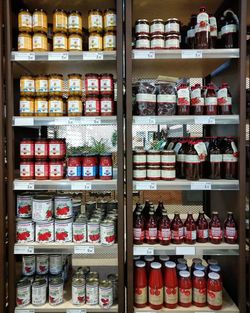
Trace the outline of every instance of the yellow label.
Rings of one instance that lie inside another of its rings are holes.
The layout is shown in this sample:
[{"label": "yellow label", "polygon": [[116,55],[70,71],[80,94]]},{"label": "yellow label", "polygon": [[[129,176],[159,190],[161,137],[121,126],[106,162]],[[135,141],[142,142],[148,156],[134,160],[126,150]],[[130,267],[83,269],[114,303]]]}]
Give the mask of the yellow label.
[{"label": "yellow label", "polygon": [[151,288],[149,285],[149,303],[154,305],[158,305],[163,304],[163,288]]},{"label": "yellow label", "polygon": [[147,303],[147,287],[143,287],[145,288],[135,288],[135,296],[134,300],[136,304],[143,304]]}]

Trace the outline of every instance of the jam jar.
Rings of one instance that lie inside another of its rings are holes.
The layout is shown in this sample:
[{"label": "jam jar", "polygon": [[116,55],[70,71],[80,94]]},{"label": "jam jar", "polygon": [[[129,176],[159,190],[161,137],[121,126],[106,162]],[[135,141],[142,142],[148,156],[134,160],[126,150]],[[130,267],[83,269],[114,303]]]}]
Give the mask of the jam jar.
[{"label": "jam jar", "polygon": [[113,75],[111,74],[105,73],[100,75],[100,93],[103,97],[105,95],[112,96],[113,96],[114,92],[114,82]]},{"label": "jam jar", "polygon": [[136,46],[135,44],[136,49],[150,49],[150,39],[149,35],[143,34],[142,35],[138,35],[136,39]]},{"label": "jam jar", "polygon": [[29,160],[34,158],[34,141],[32,139],[28,138],[25,138],[20,141],[20,159],[22,159]]},{"label": "jam jar", "polygon": [[151,49],[164,49],[164,36],[162,35],[158,35],[160,34],[151,36],[151,44],[150,42]]},{"label": "jam jar", "polygon": [[62,98],[57,96],[52,96],[54,97],[50,97],[49,102],[49,116],[63,116],[63,102]]},{"label": "jam jar", "polygon": [[103,96],[100,100],[100,115],[103,116],[110,116],[114,115],[114,101],[112,97],[108,96]]},{"label": "jam jar", "polygon": [[112,31],[116,31],[116,14],[114,9],[108,9],[104,10],[103,18],[104,26],[104,30],[105,32]]},{"label": "jam jar", "polygon": [[35,116],[47,116],[49,111],[48,106],[48,101],[46,97],[36,97],[35,100],[35,112],[34,110]]},{"label": "jam jar", "polygon": [[48,76],[46,75],[39,75],[35,77],[35,90],[36,96],[43,97],[48,95],[49,88],[48,87]]},{"label": "jam jar", "polygon": [[112,31],[109,31],[105,33],[103,37],[103,50],[106,51],[115,51],[116,49],[116,33]]},{"label": "jam jar", "polygon": [[138,166],[144,166],[145,168],[147,160],[146,151],[142,150],[134,150],[133,153],[133,165],[137,167]]},{"label": "jam jar", "polygon": [[165,41],[165,48],[168,49],[179,49],[180,47],[180,39],[178,34],[169,34],[171,35],[167,35]]},{"label": "jam jar", "polygon": [[48,30],[48,28],[47,13],[42,9],[35,9],[33,13],[33,32],[43,32],[43,33],[47,34]]},{"label": "jam jar", "polygon": [[35,179],[40,180],[45,180],[49,178],[49,168],[48,161],[43,159],[39,159],[35,161]]},{"label": "jam jar", "polygon": [[176,171],[175,166],[162,166],[161,169],[161,179],[164,180],[168,181],[175,180],[176,178]]},{"label": "jam jar", "polygon": [[185,84],[181,84],[178,89],[177,92],[177,114],[180,115],[189,115],[190,113],[190,98],[189,89],[187,85]]},{"label": "jam jar", "polygon": [[165,33],[166,35],[173,34],[180,34],[180,21],[176,18],[171,18],[167,19],[167,20],[165,24]]},{"label": "jam jar", "polygon": [[136,36],[141,35],[149,35],[150,31],[149,23],[147,19],[138,19],[135,24],[135,34]]},{"label": "jam jar", "polygon": [[18,28],[19,32],[25,32],[29,33],[32,32],[32,16],[28,9],[21,9],[18,14]]},{"label": "jam jar", "polygon": [[82,113],[83,109],[81,97],[77,96],[69,96],[67,104],[68,104],[67,109],[68,107],[68,116],[82,116]]},{"label": "jam jar", "polygon": [[94,96],[94,95],[86,98],[84,106],[84,115],[87,116],[99,116],[100,114],[100,100],[98,96]]},{"label": "jam jar", "polygon": [[33,36],[33,51],[37,51],[42,52],[48,51],[48,42],[47,35],[45,33],[41,32],[36,32]]},{"label": "jam jar", "polygon": [[69,156],[67,162],[67,177],[71,180],[77,180],[81,179],[82,175],[82,155],[78,154],[73,154]]},{"label": "jam jar", "polygon": [[35,140],[34,148],[35,152],[35,158],[38,159],[47,159],[48,157],[49,152],[49,148],[48,141],[46,139],[40,138]]},{"label": "jam jar", "polygon": [[89,35],[89,51],[102,51],[103,45],[103,40],[102,35],[96,32],[94,32]]},{"label": "jam jar", "polygon": [[58,32],[67,33],[68,28],[67,27],[67,13],[62,9],[55,9],[53,13],[53,32],[56,33]]},{"label": "jam jar", "polygon": [[68,30],[69,34],[73,34],[71,33],[78,34],[82,34],[82,16],[80,12],[76,10],[73,10],[69,12],[68,19]]},{"label": "jam jar", "polygon": [[63,52],[68,50],[68,39],[66,34],[61,32],[58,32],[53,35],[53,51]]},{"label": "jam jar", "polygon": [[73,73],[68,75],[68,87],[69,95],[72,96],[82,96],[82,87],[83,89],[82,82],[82,75],[80,74]]},{"label": "jam jar", "polygon": [[160,180],[161,178],[161,170],[160,166],[147,166],[147,179],[150,180]]},{"label": "jam jar", "polygon": [[176,160],[176,154],[174,150],[163,150],[165,151],[161,151],[161,165],[164,166],[175,166]]},{"label": "jam jar", "polygon": [[20,96],[19,109],[20,116],[33,116],[34,114],[34,98],[30,97],[22,96],[21,98]]},{"label": "jam jar", "polygon": [[112,153],[107,153],[103,154],[100,154],[99,159],[99,178],[102,180],[112,180],[113,176],[113,166],[112,157]]},{"label": "jam jar", "polygon": [[68,38],[68,50],[71,51],[82,51],[83,49],[82,39],[82,35],[76,34],[71,34]]},{"label": "jam jar", "polygon": [[89,11],[88,16],[88,29],[89,33],[98,32],[96,33],[101,33],[103,30],[103,17],[102,12],[98,9],[93,9]]},{"label": "jam jar", "polygon": [[156,35],[164,35],[164,23],[162,19],[153,19],[150,26],[150,32],[151,36]]},{"label": "jam jar", "polygon": [[62,96],[63,92],[63,87],[64,83],[63,79],[63,75],[55,73],[56,74],[53,74],[49,75],[49,92],[50,96]]},{"label": "jam jar", "polygon": [[24,159],[20,161],[20,179],[27,180],[34,179],[34,164],[33,160],[30,160]]},{"label": "jam jar", "polygon": [[98,166],[98,162],[97,155],[88,153],[88,154],[83,155],[82,162],[82,174],[83,180],[92,180],[97,178]]},{"label": "jam jar", "polygon": [[50,140],[49,141],[49,158],[52,159],[62,159],[65,157],[66,151],[66,144],[65,139],[52,139]]},{"label": "jam jar", "polygon": [[64,165],[63,160],[59,159],[51,159],[49,162],[49,179],[54,180],[58,180],[63,179],[64,175]]},{"label": "jam jar", "polygon": [[139,181],[143,181],[146,180],[147,176],[147,170],[145,166],[134,166],[133,171],[133,180]]},{"label": "jam jar", "polygon": [[85,88],[86,96],[93,95],[94,95],[98,96],[100,92],[100,85],[99,74],[89,73],[85,75]]},{"label": "jam jar", "polygon": [[35,82],[33,77],[28,75],[25,75],[20,77],[20,95],[23,96],[34,96],[35,92]]},{"label": "jam jar", "polygon": [[150,166],[160,166],[161,162],[161,152],[156,150],[151,150],[147,151],[147,165]]},{"label": "jam jar", "polygon": [[18,35],[18,51],[24,52],[28,52],[32,51],[32,38],[31,34],[30,34],[26,32],[20,32]]}]

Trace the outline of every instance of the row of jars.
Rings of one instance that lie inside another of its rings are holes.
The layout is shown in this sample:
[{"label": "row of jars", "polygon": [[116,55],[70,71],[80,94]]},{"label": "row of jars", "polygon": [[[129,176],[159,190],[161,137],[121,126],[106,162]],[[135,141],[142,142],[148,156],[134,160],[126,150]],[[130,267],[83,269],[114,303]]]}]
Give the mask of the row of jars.
[{"label": "row of jars", "polygon": [[[82,34],[83,25],[81,12],[72,9],[69,13],[62,9],[55,9],[53,13],[53,33],[59,33],[57,32],[73,34],[71,33],[75,33]],[[18,28],[19,32],[25,32],[29,33],[34,32],[42,32],[46,34],[49,32],[48,23],[48,19],[46,11],[42,9],[35,9],[33,14],[27,9],[21,9],[18,15]],[[88,32],[101,32],[116,31],[116,14],[114,9],[106,9],[103,13],[98,9],[93,9],[88,11]]]},{"label": "row of jars", "polygon": [[180,21],[176,18],[170,18],[165,22],[164,23],[163,19],[153,19],[150,24],[147,19],[138,19],[135,24],[135,34],[136,36],[141,35],[152,35],[150,36],[159,35],[160,35],[180,34]]},{"label": "row of jars", "polygon": [[135,48],[138,49],[180,49],[181,38],[179,34],[171,34],[166,36],[162,35],[153,35],[150,37],[149,35],[143,34],[144,35],[139,35],[136,37],[135,44]]}]

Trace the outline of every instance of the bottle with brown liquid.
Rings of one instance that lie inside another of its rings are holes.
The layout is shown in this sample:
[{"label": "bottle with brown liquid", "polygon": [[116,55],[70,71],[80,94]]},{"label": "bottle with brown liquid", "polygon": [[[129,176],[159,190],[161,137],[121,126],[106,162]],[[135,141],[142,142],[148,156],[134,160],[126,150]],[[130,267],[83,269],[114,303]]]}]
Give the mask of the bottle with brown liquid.
[{"label": "bottle with brown liquid", "polygon": [[228,115],[232,114],[232,96],[230,92],[229,87],[227,83],[223,83],[221,87],[219,89],[217,94],[218,110],[218,114],[223,115]]},{"label": "bottle with brown liquid", "polygon": [[199,180],[200,178],[200,159],[198,154],[195,148],[194,149],[195,142],[191,141],[189,141],[188,144],[188,146],[186,150],[185,159],[185,175],[187,180]]},{"label": "bottle with brown liquid", "polygon": [[203,112],[207,115],[217,115],[217,97],[214,86],[212,84],[208,84],[208,85],[205,98],[205,112]]},{"label": "bottle with brown liquid", "polygon": [[188,31],[187,32],[187,44],[189,49],[195,49],[195,29],[197,22],[197,16],[196,14],[192,14],[190,22]]},{"label": "bottle with brown liquid", "polygon": [[237,225],[232,212],[228,212],[227,218],[224,223],[224,240],[226,243],[233,244],[237,243],[238,232],[237,231]]},{"label": "bottle with brown liquid", "polygon": [[188,86],[186,84],[182,84],[178,87],[177,94],[177,115],[189,115],[190,113],[190,95]]},{"label": "bottle with brown liquid", "polygon": [[221,179],[222,167],[222,153],[220,147],[219,147],[217,138],[212,138],[209,147],[209,158],[210,162],[209,163],[210,167],[210,171],[209,178],[212,179]]},{"label": "bottle with brown liquid", "polygon": [[209,239],[211,243],[216,244],[220,244],[222,241],[222,227],[221,222],[219,217],[218,212],[214,212],[213,211],[211,220],[209,224]]},{"label": "bottle with brown liquid", "polygon": [[205,217],[205,214],[202,210],[199,214],[198,218],[196,222],[197,228],[197,242],[201,243],[205,243],[208,242],[208,223]]},{"label": "bottle with brown liquid", "polygon": [[238,27],[236,19],[232,11],[228,10],[225,12],[224,13],[224,18],[225,16],[224,24],[221,29],[221,33],[222,41],[224,45],[224,48],[237,48],[238,46]]},{"label": "bottle with brown liquid", "polygon": [[166,210],[165,209],[162,201],[159,201],[158,204],[155,214],[157,221],[162,217],[162,212]]},{"label": "bottle with brown liquid", "polygon": [[172,243],[177,244],[181,244],[183,243],[184,235],[184,230],[183,223],[180,217],[179,213],[175,212],[174,217],[174,218],[171,223],[171,231]]},{"label": "bottle with brown liquid", "polygon": [[[176,165],[177,177],[183,179],[185,178],[185,160],[186,154],[187,140],[179,140],[179,141],[176,145],[174,149],[175,149],[176,153]],[[178,148],[177,146],[178,144]]]},{"label": "bottle with brown liquid", "polygon": [[215,16],[211,15],[209,15],[210,32],[210,42],[209,47],[213,49],[217,47],[217,21]]},{"label": "bottle with brown liquid", "polygon": [[144,219],[142,215],[140,210],[137,210],[135,214],[135,217],[133,221],[133,240],[134,244],[143,244],[145,236],[144,225]]},{"label": "bottle with brown liquid", "polygon": [[223,178],[228,179],[235,179],[237,178],[238,166],[238,151],[235,143],[232,139],[228,138],[224,140],[225,147],[223,153]]},{"label": "bottle with brown liquid", "polygon": [[163,210],[160,218],[158,224],[158,239],[160,244],[163,245],[169,245],[171,241],[171,223],[166,210]]},{"label": "bottle with brown liquid", "polygon": [[200,11],[197,16],[197,20],[196,39],[196,48],[199,49],[207,49],[209,48],[210,30],[209,20],[209,16],[206,11],[206,8],[201,6]]},{"label": "bottle with brown liquid", "polygon": [[156,244],[157,242],[157,224],[154,211],[152,210],[150,210],[148,219],[146,223],[146,243],[151,244]]},{"label": "bottle with brown liquid", "polygon": [[188,244],[195,244],[197,235],[196,230],[196,224],[194,218],[193,219],[193,214],[189,212],[187,216],[187,218],[185,222],[184,223],[184,242]]}]

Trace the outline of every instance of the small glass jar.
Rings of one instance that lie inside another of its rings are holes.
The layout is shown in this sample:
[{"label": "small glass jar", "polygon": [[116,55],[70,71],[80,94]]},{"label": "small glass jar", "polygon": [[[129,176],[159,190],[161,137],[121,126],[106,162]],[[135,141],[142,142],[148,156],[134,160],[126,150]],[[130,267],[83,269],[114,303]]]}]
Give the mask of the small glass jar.
[{"label": "small glass jar", "polygon": [[28,138],[23,138],[20,142],[20,159],[31,160],[34,158],[34,141],[32,139]]},{"label": "small glass jar", "polygon": [[62,9],[55,9],[53,13],[53,32],[56,33],[58,32],[67,33],[68,28],[67,25],[67,13]]},{"label": "small glass jar", "polygon": [[20,96],[19,108],[20,116],[34,116],[34,98],[30,97],[22,96],[21,98]]},{"label": "small glass jar", "polygon": [[48,110],[49,112],[48,105],[48,101],[46,97],[36,97],[35,100],[35,116],[48,116]]},{"label": "small glass jar", "polygon": [[151,36],[156,35],[164,35],[164,23],[162,19],[153,19],[150,26],[150,32]]},{"label": "small glass jar", "polygon": [[47,160],[39,159],[35,161],[35,179],[40,180],[45,180],[49,178],[49,167],[48,162]]},{"label": "small glass jar", "polygon": [[83,107],[81,97],[77,96],[70,96],[68,99],[67,105],[68,111],[67,109],[68,115],[69,116],[82,116]]},{"label": "small glass jar", "polygon": [[53,51],[57,51],[61,52],[69,50],[68,49],[68,39],[66,34],[61,32],[60,32],[53,34]]},{"label": "small glass jar", "polygon": [[99,178],[102,180],[112,180],[113,176],[113,166],[112,157],[112,153],[107,153],[103,154],[100,154],[99,159]]},{"label": "small glass jar", "polygon": [[100,92],[100,82],[99,75],[94,73],[87,73],[85,76],[85,90],[86,96],[94,95],[98,96]]},{"label": "small glass jar", "polygon": [[60,159],[60,160],[64,158],[66,153],[66,144],[65,139],[53,139],[49,140],[49,158],[52,159]]},{"label": "small glass jar", "polygon": [[172,35],[167,35],[166,37],[165,44],[165,48],[168,49],[179,49],[180,47],[180,40],[179,35],[175,34],[170,34]]},{"label": "small glass jar", "polygon": [[63,160],[57,159],[51,159],[49,162],[49,179],[54,180],[58,180],[63,179],[64,175],[64,171],[63,169],[64,165]]},{"label": "small glass jar", "polygon": [[47,13],[42,9],[35,9],[33,15],[33,32],[42,32],[47,34],[48,32],[48,28]]},{"label": "small glass jar", "polygon": [[160,166],[161,162],[161,152],[156,150],[151,150],[147,151],[147,165],[152,166]]},{"label": "small glass jar", "polygon": [[105,33],[103,39],[103,50],[106,51],[115,51],[116,49],[116,33],[112,31],[109,31]]},{"label": "small glass jar", "polygon": [[68,19],[68,30],[69,34],[82,34],[82,17],[81,12],[80,12],[76,10],[73,10],[69,12]]},{"label": "small glass jar", "polygon": [[35,84],[34,77],[33,77],[29,75],[25,75],[20,77],[20,95],[23,96],[34,96],[35,92]]},{"label": "small glass jar", "polygon": [[141,35],[149,35],[150,31],[149,23],[147,19],[138,19],[135,24],[135,34],[136,36]]},{"label": "small glass jar", "polygon": [[89,35],[89,51],[102,51],[103,44],[103,40],[102,35],[96,32],[94,32]]},{"label": "small glass jar", "polygon": [[74,73],[72,74],[68,74],[68,91],[70,96],[82,96],[82,88],[83,90],[82,81],[82,76],[83,75]]},{"label": "small glass jar", "polygon": [[135,44],[136,49],[150,49],[150,39],[149,35],[144,34],[142,35],[138,35],[136,39],[136,46]]},{"label": "small glass jar", "polygon": [[97,155],[88,153],[89,154],[85,154],[82,159],[82,174],[83,180],[92,180],[97,178],[98,166],[98,162]]},{"label": "small glass jar", "polygon": [[164,44],[165,44],[164,40],[164,36],[162,35],[153,35],[151,38],[151,44],[150,42],[151,48],[152,49],[164,49]]},{"label": "small glass jar", "polygon": [[50,97],[49,102],[49,116],[63,116],[63,101],[61,97],[57,96],[52,96],[54,97]]},{"label": "small glass jar", "polygon": [[68,38],[68,50],[71,51],[81,51],[83,50],[82,39],[82,35],[78,34],[71,34]]},{"label": "small glass jar", "polygon": [[112,97],[108,96],[103,96],[100,100],[100,115],[103,116],[110,116],[114,115],[114,101]]},{"label": "small glass jar", "polygon": [[35,77],[35,90],[36,96],[43,97],[47,96],[48,94],[49,89],[48,86],[48,76],[46,75],[39,75]]},{"label": "small glass jar", "polygon": [[37,51],[41,52],[48,51],[48,42],[47,35],[45,33],[41,32],[36,32],[33,36],[33,51]]},{"label": "small glass jar", "polygon": [[116,31],[116,13],[114,9],[106,9],[103,14],[104,30],[105,32],[110,31]]},{"label": "small glass jar", "polygon": [[164,180],[168,181],[175,180],[176,178],[176,173],[175,166],[162,166],[161,171],[161,179]]},{"label": "small glass jar", "polygon": [[88,16],[88,29],[89,33],[95,32],[100,33],[103,31],[103,17],[102,12],[98,9],[93,9],[89,11]]},{"label": "small glass jar", "polygon": [[29,160],[25,159],[20,161],[20,179],[25,180],[29,180],[34,179],[34,164],[33,160]]},{"label": "small glass jar", "polygon": [[141,166],[145,167],[146,165],[146,151],[142,150],[134,150],[133,153],[133,166],[137,166],[135,167]]},{"label": "small glass jar", "polygon": [[26,32],[20,32],[18,35],[18,51],[24,52],[28,52],[32,51],[32,35]]},{"label": "small glass jar", "polygon": [[174,150],[163,150],[165,151],[161,151],[161,165],[164,166],[175,166],[176,160],[176,154]]},{"label": "small glass jar", "polygon": [[25,32],[29,33],[32,32],[32,16],[28,9],[22,9],[19,11],[18,18],[18,28],[19,32]]},{"label": "small glass jar", "polygon": [[173,34],[180,34],[180,21],[178,19],[174,18],[170,18],[166,21],[165,26],[165,33],[166,35]]},{"label": "small glass jar", "polygon": [[63,87],[64,83],[63,79],[63,76],[64,75],[55,73],[56,74],[53,74],[49,75],[49,95],[52,96],[62,96],[64,88]]},{"label": "small glass jar", "polygon": [[99,100],[98,96],[91,96],[87,97],[84,106],[84,115],[87,116],[99,116],[100,114],[100,98]]},{"label": "small glass jar", "polygon": [[134,166],[133,171],[133,180],[138,181],[142,181],[146,180],[147,176],[147,170],[145,166]]},{"label": "small glass jar", "polygon": [[148,166],[147,169],[147,179],[150,180],[160,180],[161,178],[161,170],[160,166]]},{"label": "small glass jar", "polygon": [[106,95],[113,96],[114,92],[114,82],[113,75],[108,73],[105,73],[100,75],[100,92],[102,96]]}]

